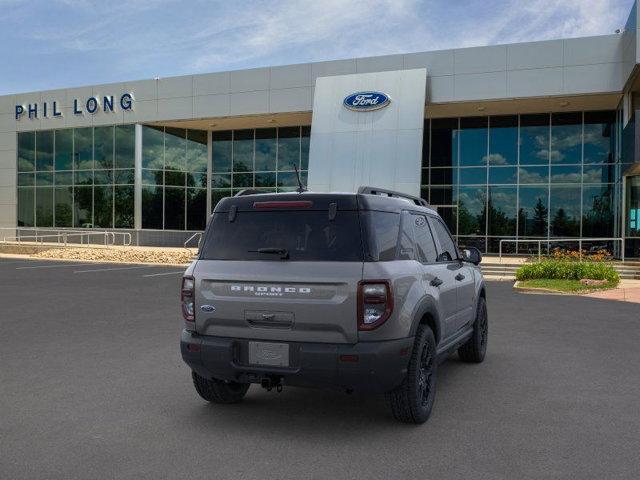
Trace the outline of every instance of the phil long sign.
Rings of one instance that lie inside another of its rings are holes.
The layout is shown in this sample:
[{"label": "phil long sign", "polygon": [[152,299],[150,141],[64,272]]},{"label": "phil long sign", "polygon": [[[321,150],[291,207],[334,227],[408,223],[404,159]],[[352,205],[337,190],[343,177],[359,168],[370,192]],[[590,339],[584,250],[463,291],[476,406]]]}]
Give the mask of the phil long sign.
[{"label": "phil long sign", "polygon": [[[73,115],[94,114],[101,110],[106,113],[118,111],[131,111],[133,107],[134,98],[132,93],[124,93],[117,97],[113,95],[97,96],[92,96],[86,99],[81,99],[75,98],[71,103]],[[19,120],[23,118],[35,119],[40,118],[50,118],[63,117],[63,109],[56,100],[38,103],[20,104],[16,104],[15,109],[15,119]]]},{"label": "phil long sign", "polygon": [[377,110],[385,107],[390,104],[390,99],[386,94],[375,91],[365,91],[361,92],[358,92],[351,94],[344,98],[343,103],[346,108],[356,111],[368,111]]}]

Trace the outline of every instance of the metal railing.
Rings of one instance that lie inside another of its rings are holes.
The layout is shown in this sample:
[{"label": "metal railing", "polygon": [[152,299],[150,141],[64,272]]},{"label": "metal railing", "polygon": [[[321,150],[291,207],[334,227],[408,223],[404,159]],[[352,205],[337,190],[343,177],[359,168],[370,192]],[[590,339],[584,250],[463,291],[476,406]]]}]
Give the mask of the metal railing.
[{"label": "metal railing", "polygon": [[192,242],[195,238],[198,238],[198,246],[199,248],[199,244],[202,237],[202,232],[197,232],[192,235],[183,243],[183,247],[186,248],[188,248],[188,244]]},{"label": "metal railing", "polygon": [[582,259],[583,245],[585,243],[602,242],[621,242],[621,260],[625,261],[625,239],[619,237],[603,238],[597,237],[599,238],[591,238],[555,239],[501,239],[499,242],[499,259],[502,260],[503,243],[515,243],[516,247],[520,243],[528,243],[537,244],[538,259],[540,259],[542,255],[542,245],[547,244],[547,250],[551,250],[551,245],[558,243],[578,243],[579,259]]},{"label": "metal railing", "polygon": [[59,233],[48,233],[49,231],[44,230],[45,233],[41,233],[36,229],[26,229],[27,234],[21,233],[26,230],[24,227],[6,228],[1,230],[9,230],[18,234],[2,237],[2,243],[26,243],[53,244],[65,246],[73,245],[76,246],[88,247],[103,246],[107,248],[117,245],[120,246],[130,246],[132,241],[131,233],[127,232],[93,231],[62,231],[58,230]]}]

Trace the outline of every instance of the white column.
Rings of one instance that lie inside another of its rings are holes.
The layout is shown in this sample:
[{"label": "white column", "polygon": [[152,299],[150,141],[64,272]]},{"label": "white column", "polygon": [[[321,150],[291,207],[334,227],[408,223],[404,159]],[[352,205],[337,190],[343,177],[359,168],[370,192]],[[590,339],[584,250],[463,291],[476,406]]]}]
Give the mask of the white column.
[{"label": "white column", "polygon": [[136,123],[135,128],[135,171],[134,194],[134,226],[136,230],[140,230],[142,227],[142,125]]}]

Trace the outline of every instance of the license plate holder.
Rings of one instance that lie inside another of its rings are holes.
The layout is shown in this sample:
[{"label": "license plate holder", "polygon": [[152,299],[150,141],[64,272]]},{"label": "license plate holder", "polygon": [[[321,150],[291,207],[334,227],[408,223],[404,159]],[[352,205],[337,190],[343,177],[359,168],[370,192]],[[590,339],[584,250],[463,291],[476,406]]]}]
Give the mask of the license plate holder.
[{"label": "license plate holder", "polygon": [[255,365],[268,366],[289,367],[289,344],[285,343],[257,342],[255,341],[248,341],[248,359],[250,364]]}]

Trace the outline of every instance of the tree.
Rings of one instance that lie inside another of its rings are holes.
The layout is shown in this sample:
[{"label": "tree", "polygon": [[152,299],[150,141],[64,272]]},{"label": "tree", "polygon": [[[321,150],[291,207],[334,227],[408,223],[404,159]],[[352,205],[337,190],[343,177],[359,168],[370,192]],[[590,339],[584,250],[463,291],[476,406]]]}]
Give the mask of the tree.
[{"label": "tree", "polygon": [[548,216],[548,210],[542,202],[542,198],[538,198],[538,200],[534,209],[534,213],[532,223],[533,223],[532,228],[531,234],[537,236],[547,236]]}]

